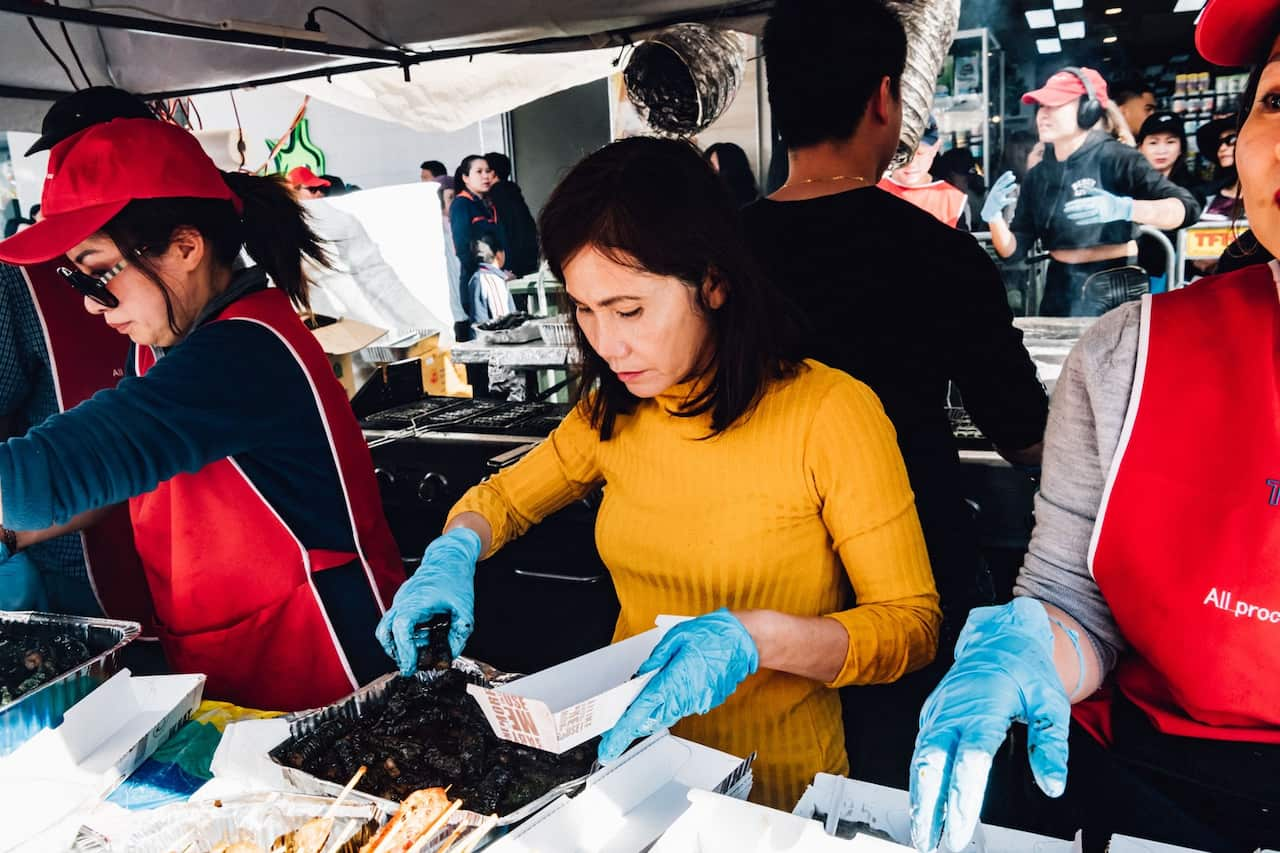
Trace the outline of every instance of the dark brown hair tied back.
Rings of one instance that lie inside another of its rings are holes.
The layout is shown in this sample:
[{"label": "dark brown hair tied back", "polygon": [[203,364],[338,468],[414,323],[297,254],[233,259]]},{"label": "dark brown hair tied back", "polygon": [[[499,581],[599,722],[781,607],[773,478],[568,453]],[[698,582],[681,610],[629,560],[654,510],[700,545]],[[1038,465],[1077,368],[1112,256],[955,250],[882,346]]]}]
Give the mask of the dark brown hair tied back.
[{"label": "dark brown hair tied back", "polygon": [[285,291],[299,308],[309,308],[308,282],[303,269],[304,256],[324,267],[332,266],[321,239],[311,229],[305,209],[295,198],[284,178],[277,176],[266,177],[234,172],[224,173],[224,181],[243,202],[243,245],[250,256],[268,275],[277,287]]},{"label": "dark brown hair tied back", "polygon": [[300,308],[309,308],[308,282],[303,269],[304,256],[325,267],[332,266],[322,240],[311,230],[306,213],[282,178],[256,176],[240,173],[223,173],[225,182],[243,202],[243,214],[239,214],[228,200],[193,198],[154,198],[133,200],[102,229],[127,256],[142,252],[139,266],[164,294],[170,329],[179,337],[188,331],[177,326],[170,291],[146,257],[165,253],[179,227],[193,228],[204,237],[217,263],[231,268],[242,247],[280,289]]}]

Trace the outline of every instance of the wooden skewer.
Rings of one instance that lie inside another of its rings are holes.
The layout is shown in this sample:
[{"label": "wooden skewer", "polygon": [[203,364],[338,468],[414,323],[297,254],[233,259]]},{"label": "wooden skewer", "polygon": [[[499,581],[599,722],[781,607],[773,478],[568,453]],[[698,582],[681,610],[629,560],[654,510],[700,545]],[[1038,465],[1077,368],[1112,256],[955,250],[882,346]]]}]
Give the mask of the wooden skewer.
[{"label": "wooden skewer", "polygon": [[362,764],[339,795],[330,806],[323,816],[323,820],[332,818],[336,811],[343,801],[355,787],[366,772],[367,767]]}]

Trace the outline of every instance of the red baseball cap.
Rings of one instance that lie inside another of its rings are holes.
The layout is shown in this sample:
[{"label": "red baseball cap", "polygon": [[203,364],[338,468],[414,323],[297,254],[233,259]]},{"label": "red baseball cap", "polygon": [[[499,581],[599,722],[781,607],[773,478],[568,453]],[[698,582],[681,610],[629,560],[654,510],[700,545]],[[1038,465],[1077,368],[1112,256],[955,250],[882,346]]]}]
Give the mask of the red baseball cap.
[{"label": "red baseball cap", "polygon": [[[1067,69],[1053,74],[1041,88],[1025,93],[1021,99],[1023,104],[1037,104],[1049,107],[1059,107],[1088,94],[1085,86],[1079,76]],[[1097,99],[1105,106],[1110,104],[1106,82],[1096,70],[1082,66],[1079,70],[1089,82]]]},{"label": "red baseball cap", "polygon": [[1209,0],[1197,21],[1195,40],[1198,51],[1207,61],[1220,66],[1243,66],[1265,61],[1264,55],[1276,38],[1280,23],[1280,0]]},{"label": "red baseball cap", "polygon": [[330,186],[332,182],[317,175],[307,166],[299,166],[290,170],[287,174],[287,178],[291,184],[298,186],[309,187]]},{"label": "red baseball cap", "polygon": [[94,125],[56,144],[52,149],[41,198],[41,220],[0,243],[0,260],[22,265],[43,261],[59,256],[99,230],[133,200],[153,198],[205,198],[229,200],[241,214],[244,205],[223,180],[223,176],[191,133],[174,125],[152,119],[130,118]]}]

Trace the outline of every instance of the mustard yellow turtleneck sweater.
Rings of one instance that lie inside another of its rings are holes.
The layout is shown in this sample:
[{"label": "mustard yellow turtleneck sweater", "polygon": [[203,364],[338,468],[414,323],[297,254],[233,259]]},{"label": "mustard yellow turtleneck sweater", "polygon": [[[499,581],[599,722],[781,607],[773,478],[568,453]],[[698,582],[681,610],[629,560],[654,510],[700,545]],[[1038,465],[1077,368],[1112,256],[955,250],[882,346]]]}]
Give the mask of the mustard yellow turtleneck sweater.
[{"label": "mustard yellow turtleneck sweater", "polygon": [[842,669],[831,685],[763,668],[747,679],[721,707],[678,723],[674,733],[741,757],[758,752],[752,800],[790,810],[816,772],[848,773],[839,695],[832,687],[889,682],[933,660],[941,614],[914,502],[892,427],[873,391],[847,374],[809,360],[796,377],[772,383],[749,418],[709,440],[709,417],[683,418],[670,414],[690,392],[689,386],[676,387],[619,418],[610,441],[602,441],[579,408],[522,461],[469,491],[450,513],[477,512],[492,524],[495,550],[602,481],[606,484],[596,526],[597,549],[611,573],[622,606],[614,641],[651,629],[658,614],[699,615],[724,607],[736,610],[770,609],[794,615],[837,619],[847,630],[849,643]]}]

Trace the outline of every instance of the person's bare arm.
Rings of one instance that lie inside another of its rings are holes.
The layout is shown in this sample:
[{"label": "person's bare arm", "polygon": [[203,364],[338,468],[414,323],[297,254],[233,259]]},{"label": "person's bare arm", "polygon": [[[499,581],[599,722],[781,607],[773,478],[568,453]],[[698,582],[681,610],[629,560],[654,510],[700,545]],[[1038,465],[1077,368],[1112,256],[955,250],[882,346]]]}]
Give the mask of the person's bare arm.
[{"label": "person's bare arm", "polygon": [[1140,224],[1149,225],[1164,231],[1174,230],[1181,227],[1186,216],[1186,208],[1182,201],[1176,198],[1165,198],[1153,200],[1135,200],[1133,204],[1133,221]]},{"label": "person's bare arm", "polygon": [[493,536],[492,526],[486,518],[477,512],[465,511],[454,517],[445,527],[444,532],[447,533],[458,528],[466,528],[476,533],[481,541],[481,554],[487,554],[492,546]]},{"label": "person's bare arm", "polygon": [[1068,697],[1072,703],[1078,702],[1092,695],[1102,684],[1105,674],[1100,658],[1085,628],[1076,620],[1060,608],[1041,601],[1048,615],[1054,638],[1054,663]]},{"label": "person's bare arm", "polygon": [[113,505],[84,512],[76,516],[66,523],[39,530],[29,531],[14,531],[18,548],[21,550],[68,533],[77,532],[92,527],[113,510]]},{"label": "person's bare arm", "polygon": [[802,617],[768,610],[734,612],[734,616],[740,620],[757,645],[760,668],[790,673],[825,683],[835,680],[845,664],[849,646],[849,636],[843,624],[833,619],[822,617]]},{"label": "person's bare arm", "polygon": [[1009,258],[1017,251],[1017,238],[1003,218],[998,218],[987,223],[991,236],[993,246],[1000,258]]}]

